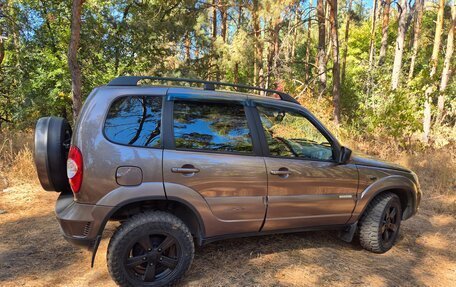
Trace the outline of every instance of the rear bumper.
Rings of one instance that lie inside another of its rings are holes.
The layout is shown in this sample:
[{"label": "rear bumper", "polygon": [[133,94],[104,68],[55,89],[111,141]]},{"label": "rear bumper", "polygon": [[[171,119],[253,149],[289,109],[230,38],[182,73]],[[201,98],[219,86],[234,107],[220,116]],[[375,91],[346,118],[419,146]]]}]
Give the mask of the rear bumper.
[{"label": "rear bumper", "polygon": [[56,217],[60,226],[60,229],[65,239],[74,245],[90,249],[94,244],[99,234],[100,228],[105,222],[103,222],[111,210],[111,207],[100,206],[88,204],[83,204],[75,202],[72,194],[62,193],[59,197],[56,203],[55,210]]},{"label": "rear bumper", "polygon": [[73,245],[76,246],[86,249],[91,250],[92,248],[95,244],[95,239],[91,239],[74,237],[63,234],[64,239]]}]

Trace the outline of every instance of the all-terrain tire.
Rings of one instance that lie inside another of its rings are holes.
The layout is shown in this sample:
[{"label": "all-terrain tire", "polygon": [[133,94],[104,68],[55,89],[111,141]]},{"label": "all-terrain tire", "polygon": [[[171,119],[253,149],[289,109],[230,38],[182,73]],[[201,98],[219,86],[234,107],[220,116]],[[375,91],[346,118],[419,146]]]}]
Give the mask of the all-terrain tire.
[{"label": "all-terrain tire", "polygon": [[66,119],[57,117],[45,117],[39,119],[36,124],[35,130],[34,153],[34,159],[39,180],[44,190],[49,191],[54,191],[66,193],[71,193],[71,189],[67,175],[67,167],[66,167],[72,132],[71,127]]},{"label": "all-terrain tire", "polygon": [[[367,250],[376,253],[383,253],[389,250],[394,244],[398,235],[401,221],[402,213],[400,200],[397,195],[389,192],[385,192],[375,197],[369,204],[360,221],[359,228],[359,237],[361,246]],[[386,218],[390,210],[395,210],[394,220],[395,232],[394,232],[388,228],[387,233],[389,230],[390,234],[387,241],[385,239],[384,228],[385,224],[389,226]]]},{"label": "all-terrain tire", "polygon": [[[171,286],[177,283],[188,270],[193,260],[194,254],[194,245],[193,238],[188,228],[182,220],[169,213],[158,211],[149,211],[132,217],[121,225],[112,236],[108,247],[107,258],[108,270],[115,282],[120,286]],[[172,237],[176,243],[175,247],[179,252],[180,256],[175,267],[170,274],[161,278],[154,274],[153,282],[147,282],[135,273],[132,277],[132,272],[127,268],[126,261],[130,253],[130,249],[139,238],[149,237],[154,234],[165,234]],[[134,275],[138,276],[136,279]]]}]

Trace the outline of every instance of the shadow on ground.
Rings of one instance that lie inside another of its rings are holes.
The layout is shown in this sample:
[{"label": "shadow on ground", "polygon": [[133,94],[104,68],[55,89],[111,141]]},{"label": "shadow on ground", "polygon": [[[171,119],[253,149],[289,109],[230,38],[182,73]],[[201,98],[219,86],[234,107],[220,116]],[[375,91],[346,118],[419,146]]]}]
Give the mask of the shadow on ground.
[{"label": "shadow on ground", "polygon": [[[311,232],[227,240],[211,244],[197,251],[193,267],[185,279],[184,285],[224,286],[231,285],[263,285],[288,286],[292,285],[307,286],[319,285],[344,286],[350,285],[407,286],[447,286],[449,280],[456,280],[456,253],[452,247],[454,240],[455,225],[453,220],[439,226],[433,225],[431,217],[421,215],[410,221],[405,222],[397,246],[385,254],[373,254],[362,249],[357,242],[345,243],[338,239],[336,232]],[[453,272],[448,280],[440,273]],[[431,242],[437,234],[439,243]]]},{"label": "shadow on ground", "polygon": [[58,272],[63,269],[80,261],[84,256],[83,252],[79,249],[73,247],[64,240],[59,232],[59,228],[56,221],[53,213],[47,211],[45,214],[38,216],[5,222],[0,225],[0,286],[2,282],[11,281],[16,281],[26,277],[29,280],[38,279],[49,273],[54,273],[58,278]]}]

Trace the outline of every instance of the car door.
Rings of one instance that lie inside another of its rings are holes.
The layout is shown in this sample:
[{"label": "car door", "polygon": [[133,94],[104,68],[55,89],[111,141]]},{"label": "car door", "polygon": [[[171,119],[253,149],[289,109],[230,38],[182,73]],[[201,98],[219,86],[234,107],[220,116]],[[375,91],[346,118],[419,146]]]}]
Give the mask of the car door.
[{"label": "car door", "polygon": [[263,139],[267,148],[265,158],[268,176],[268,209],[267,216],[263,231],[330,225],[345,224],[350,217],[354,207],[358,183],[358,173],[355,165],[337,163],[335,159],[337,155],[334,142],[324,130],[319,123],[303,110],[293,109],[270,105],[258,104],[256,107],[264,135]]},{"label": "car door", "polygon": [[173,108],[172,139],[170,145],[165,148],[163,170],[165,185],[165,189],[170,183],[182,185],[200,194],[205,200],[222,227],[226,223],[226,233],[234,232],[258,232],[264,220],[266,210],[265,199],[267,192],[267,178],[265,165],[263,157],[257,155],[258,147],[252,135],[252,124],[247,119],[247,108],[241,101],[223,101],[205,100],[200,97],[192,98],[188,95],[181,100],[178,95],[174,95]]}]

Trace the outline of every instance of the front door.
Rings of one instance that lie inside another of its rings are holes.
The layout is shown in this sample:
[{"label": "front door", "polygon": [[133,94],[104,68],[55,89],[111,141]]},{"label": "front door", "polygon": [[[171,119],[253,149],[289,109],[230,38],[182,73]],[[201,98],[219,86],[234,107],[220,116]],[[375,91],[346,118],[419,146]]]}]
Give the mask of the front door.
[{"label": "front door", "polygon": [[345,224],[350,217],[354,207],[358,183],[358,173],[355,165],[349,164],[340,165],[336,161],[334,148],[329,139],[309,120],[310,116],[303,111],[257,104],[257,107],[264,133],[264,137],[268,147],[265,159],[268,173],[268,209],[267,216],[263,231],[341,224]]},{"label": "front door", "polygon": [[247,109],[242,102],[215,102],[183,99],[174,101],[173,108],[173,147],[165,149],[163,170],[165,185],[169,183],[182,185],[198,193],[204,198],[213,214],[222,226],[235,226],[235,230],[239,232],[258,232],[263,222],[266,210],[265,199],[267,193],[267,177],[264,159],[255,153],[253,137],[251,132],[253,123],[249,123],[246,114]]}]

